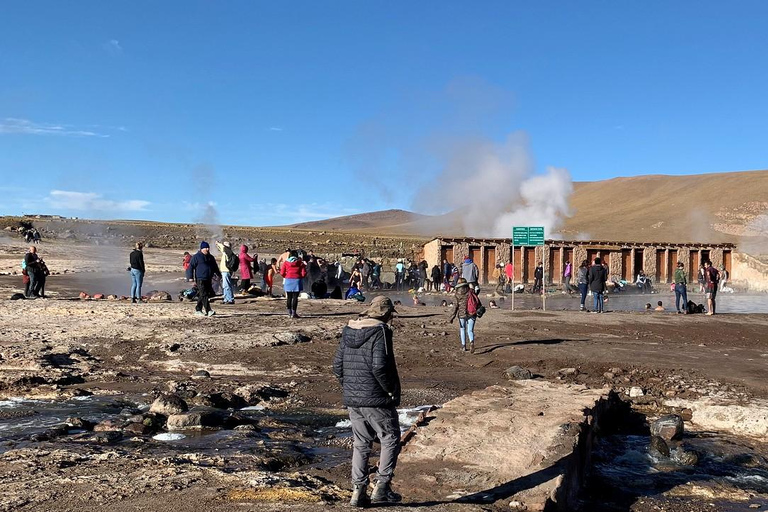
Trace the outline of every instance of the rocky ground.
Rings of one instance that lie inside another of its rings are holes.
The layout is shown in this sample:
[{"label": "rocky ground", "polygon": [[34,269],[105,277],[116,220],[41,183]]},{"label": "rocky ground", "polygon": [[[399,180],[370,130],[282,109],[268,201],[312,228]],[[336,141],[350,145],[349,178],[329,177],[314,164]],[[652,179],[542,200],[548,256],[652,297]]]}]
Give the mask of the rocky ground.
[{"label": "rocky ground", "polygon": [[[172,510],[176,512],[211,510],[315,510],[342,506],[348,497],[349,437],[336,425],[345,415],[330,365],[343,326],[364,307],[356,302],[303,300],[298,308],[303,318],[288,320],[281,299],[241,298],[235,306],[216,305],[216,317],[194,318],[192,303],[173,301],[132,305],[121,301],[75,300],[77,289],[126,278],[104,270],[104,260],[95,260],[93,246],[59,241],[40,248],[60,267],[73,270],[51,281],[51,299],[0,302],[0,510]],[[515,416],[505,419],[510,410],[505,395],[528,370],[536,386],[583,390],[592,399],[612,391],[644,415],[686,411],[688,421],[706,408],[694,408],[700,398],[756,410],[767,400],[768,314],[722,315],[713,317],[617,312],[598,316],[574,311],[489,311],[477,324],[477,352],[473,355],[459,351],[457,327],[448,323],[449,308],[437,306],[402,307],[393,325],[405,407],[450,404],[431,413],[407,445],[394,484],[407,500],[401,510],[509,510],[516,493],[501,493],[490,500],[462,501],[460,492],[483,493],[500,478],[518,482],[510,488],[521,489],[520,477],[559,452],[557,437],[516,452],[514,435],[537,435],[537,430]],[[730,510],[720,503],[729,489],[676,487],[629,497],[610,510]],[[169,287],[183,285],[174,269],[179,251],[158,249],[148,279]],[[578,405],[575,416],[564,415],[563,425],[575,425],[591,416],[564,393],[556,399],[540,399],[545,428],[561,427],[549,413]],[[765,494],[743,492],[733,499],[745,510],[749,504],[767,504]],[[14,262],[22,246],[13,240],[0,249],[0,262]],[[152,436],[178,431],[188,436],[181,442],[156,441]],[[55,403],[82,403],[70,413],[49,411]],[[466,436],[437,453],[434,448],[456,434]],[[18,285],[10,275],[2,284],[4,294]],[[757,453],[766,453],[760,441],[754,441]]]}]

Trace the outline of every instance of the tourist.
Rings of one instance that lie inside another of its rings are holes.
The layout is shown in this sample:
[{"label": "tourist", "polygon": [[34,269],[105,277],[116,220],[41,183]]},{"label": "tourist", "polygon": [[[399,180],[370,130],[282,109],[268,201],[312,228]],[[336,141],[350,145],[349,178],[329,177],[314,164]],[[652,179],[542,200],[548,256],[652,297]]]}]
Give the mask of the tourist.
[{"label": "tourist", "polygon": [[[688,301],[687,292],[687,275],[684,269],[684,264],[681,262],[677,262],[677,267],[674,273],[674,286],[676,310],[678,314],[688,313],[687,306]],[[681,309],[681,299],[683,309]]]},{"label": "tourist", "polygon": [[255,261],[258,256],[255,253],[253,257],[251,257],[248,252],[248,247],[245,245],[241,245],[239,257],[240,287],[240,289],[243,294],[247,294],[250,287],[251,279],[253,278],[251,264]]},{"label": "tourist", "polygon": [[469,352],[474,355],[475,345],[474,326],[477,318],[476,314],[469,314],[469,300],[474,296],[473,300],[476,299],[475,292],[464,277],[459,279],[455,289],[455,298],[456,300],[450,322],[451,324],[458,316],[459,322],[461,349],[464,353],[467,351],[466,342],[467,336],[469,339]]},{"label": "tourist", "polygon": [[706,294],[708,309],[707,315],[714,315],[716,312],[716,298],[720,276],[719,271],[712,265],[710,261],[705,261],[705,272]]},{"label": "tourist", "polygon": [[212,316],[216,313],[210,308],[210,299],[213,295],[212,281],[215,276],[221,276],[221,273],[214,257],[210,253],[210,246],[206,241],[202,241],[200,245],[200,249],[192,258],[190,262],[190,267],[197,286],[198,292],[195,314],[199,316]]},{"label": "tourist", "polygon": [[277,269],[279,272],[282,267],[282,265],[291,255],[291,251],[290,249],[286,249],[277,259]]},{"label": "tourist", "polygon": [[182,265],[185,272],[185,278],[188,282],[193,280],[192,273],[190,269],[190,263],[192,256],[188,251],[185,251],[183,256]]},{"label": "tourist", "polygon": [[657,312],[661,312],[665,311],[665,308],[663,306],[663,305],[662,301],[658,301],[657,304],[656,308],[653,310]]},{"label": "tourist", "polygon": [[381,289],[382,285],[381,280],[381,275],[382,267],[380,263],[376,262],[372,262],[371,281],[371,288],[376,290]]},{"label": "tourist", "polygon": [[589,268],[588,277],[589,289],[592,291],[594,299],[594,309],[593,313],[603,313],[604,311],[603,296],[606,288],[607,274],[605,267],[601,264],[601,260],[599,257],[594,259],[594,264]]},{"label": "tourist", "polygon": [[637,287],[641,291],[641,295],[651,291],[651,285],[650,278],[646,275],[642,269],[641,269],[638,274],[636,282]]},{"label": "tourist", "polygon": [[223,295],[223,299],[222,303],[231,305],[235,303],[233,285],[233,278],[232,274],[239,269],[239,261],[236,261],[236,257],[231,248],[231,243],[227,241],[223,242],[216,241],[216,245],[221,255],[221,262],[219,266],[221,278]]},{"label": "tourist", "polygon": [[[401,387],[394,354],[393,333],[388,324],[396,310],[391,300],[385,296],[376,296],[358,320],[351,320],[342,332],[342,337],[333,362],[333,372],[343,389],[343,404],[348,408],[353,438],[353,451],[351,477],[353,489],[350,505],[363,508],[370,503],[398,503],[402,497],[392,491],[391,482],[400,450],[400,428],[397,407],[400,403]],[[367,492],[369,481],[369,458],[376,437],[380,442],[380,453],[373,491],[369,499]]]},{"label": "tourist", "polygon": [[421,289],[426,290],[429,285],[428,280],[428,263],[422,259],[418,266],[418,271],[419,279],[418,288]]},{"label": "tourist", "polygon": [[645,305],[645,309],[648,311],[650,311],[652,307],[651,303],[646,303]]},{"label": "tourist", "polygon": [[496,284],[495,293],[499,295],[504,295],[505,278],[505,274],[504,270],[503,263],[500,263],[496,265],[492,274],[492,278],[496,280]]},{"label": "tourist", "polygon": [[566,259],[565,264],[565,268],[563,273],[564,287],[564,293],[571,294],[573,293],[573,291],[570,284],[572,276],[572,266],[570,261]]},{"label": "tourist", "polygon": [[395,283],[397,291],[403,291],[405,276],[405,272],[406,268],[402,258],[400,258],[395,266]]},{"label": "tourist", "polygon": [[720,288],[719,286],[720,291],[727,291],[725,290],[729,278],[729,274],[725,267],[721,265],[719,268],[720,280]]},{"label": "tourist", "polygon": [[130,272],[132,280],[131,291],[131,303],[140,303],[142,295],[141,291],[145,272],[145,268],[142,249],[144,245],[140,242],[136,242],[134,250],[130,254],[129,260],[130,262]]},{"label": "tourist", "polygon": [[353,288],[362,289],[363,283],[363,279],[362,274],[358,266],[354,266],[352,270],[349,280],[349,288]]},{"label": "tourist", "polygon": [[26,296],[27,298],[38,297],[38,282],[41,274],[39,260],[40,259],[35,246],[30,246],[24,258],[24,268],[27,272],[29,279],[29,291]]},{"label": "tourist", "polygon": [[263,289],[264,293],[271,297],[273,293],[274,275],[278,270],[278,262],[276,258],[272,258],[269,265],[265,267],[264,276],[264,287]]},{"label": "tourist", "polygon": [[505,266],[505,272],[508,284],[507,288],[512,292],[512,286],[514,282],[514,266],[511,260]]},{"label": "tourist", "polygon": [[580,265],[577,271],[577,285],[579,289],[580,293],[580,311],[585,311],[585,302],[588,292],[588,273],[589,267],[588,260],[584,259]]},{"label": "tourist", "polygon": [[45,290],[45,286],[47,278],[50,274],[49,270],[44,260],[41,257],[38,261],[38,265],[37,288],[36,292],[39,298],[46,299]]},{"label": "tourist", "polygon": [[706,275],[705,264],[702,262],[698,270],[698,275],[699,293],[706,293]]},{"label": "tourist", "polygon": [[306,265],[303,260],[298,257],[297,251],[291,251],[287,260],[280,269],[280,273],[283,278],[283,287],[286,294],[286,302],[288,313],[290,318],[299,318],[297,311],[299,294],[303,291],[302,286],[302,280],[306,277],[307,273]]},{"label": "tourist", "polygon": [[370,290],[370,276],[372,269],[369,260],[363,259],[359,266],[360,272],[362,279],[362,286],[366,291]]},{"label": "tourist", "polygon": [[444,259],[442,265],[442,274],[443,282],[445,285],[445,291],[450,292],[451,288],[451,281],[450,281],[453,271],[453,264],[449,263],[447,259]]},{"label": "tourist", "polygon": [[543,285],[544,271],[542,262],[539,262],[536,267],[534,271],[534,284],[532,289],[532,293],[538,293],[536,292],[544,293]]},{"label": "tourist", "polygon": [[467,283],[476,293],[479,289],[478,283],[479,277],[479,270],[477,266],[470,257],[466,257],[462,265],[461,276]]},{"label": "tourist", "polygon": [[434,265],[431,270],[431,287],[434,292],[441,292],[442,277],[442,273],[439,265]]}]

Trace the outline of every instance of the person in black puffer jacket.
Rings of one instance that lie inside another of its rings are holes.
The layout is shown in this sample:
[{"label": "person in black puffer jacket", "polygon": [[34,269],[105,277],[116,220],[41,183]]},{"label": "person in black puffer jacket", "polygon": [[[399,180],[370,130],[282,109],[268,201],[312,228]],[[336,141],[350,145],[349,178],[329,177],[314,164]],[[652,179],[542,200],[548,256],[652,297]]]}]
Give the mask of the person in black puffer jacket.
[{"label": "person in black puffer jacket", "polygon": [[[397,503],[402,498],[391,490],[390,484],[400,450],[400,431],[398,415],[396,408],[400,402],[401,387],[393,350],[393,332],[387,324],[395,311],[394,306],[388,297],[378,295],[359,319],[350,321],[343,331],[342,338],[334,359],[333,370],[343,389],[343,404],[348,407],[353,436],[352,481],[354,488],[350,505],[363,507],[371,503]],[[368,461],[375,437],[379,438],[381,450],[375,486],[371,497],[367,496],[368,478]]]}]

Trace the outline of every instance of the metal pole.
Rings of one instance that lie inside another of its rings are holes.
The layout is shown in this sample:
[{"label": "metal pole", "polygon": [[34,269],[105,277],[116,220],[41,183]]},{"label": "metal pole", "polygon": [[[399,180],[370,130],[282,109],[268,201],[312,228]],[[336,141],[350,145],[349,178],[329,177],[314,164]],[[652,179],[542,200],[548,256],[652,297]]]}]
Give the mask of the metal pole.
[{"label": "metal pole", "polygon": [[514,255],[515,257],[514,248],[514,237],[511,248],[511,259],[513,270],[511,278],[511,285],[512,295],[511,310],[514,311],[515,291],[515,287],[514,283],[515,279],[515,266]]},{"label": "metal pole", "polygon": [[542,245],[542,291],[542,299],[543,311],[546,311],[546,272],[545,268],[546,268],[543,264],[546,255],[545,250],[547,245]]}]

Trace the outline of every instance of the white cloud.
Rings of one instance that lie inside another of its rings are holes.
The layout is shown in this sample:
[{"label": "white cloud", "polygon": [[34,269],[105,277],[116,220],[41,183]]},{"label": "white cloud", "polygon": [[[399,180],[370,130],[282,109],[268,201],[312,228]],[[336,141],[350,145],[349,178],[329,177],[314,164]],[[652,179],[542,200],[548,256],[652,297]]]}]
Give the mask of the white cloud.
[{"label": "white cloud", "polygon": [[110,136],[89,130],[84,130],[78,129],[69,125],[64,125],[34,122],[26,119],[14,118],[6,118],[0,121],[0,134],[50,135],[69,136],[92,137],[100,137],[105,138]]},{"label": "white cloud", "polygon": [[113,54],[119,54],[123,52],[123,47],[121,46],[119,41],[115,39],[112,39],[102,45],[106,48],[104,49]]},{"label": "white cloud", "polygon": [[125,212],[146,211],[146,207],[150,205],[150,201],[140,200],[127,200],[119,201],[104,199],[102,194],[90,192],[82,192],[55,190],[51,190],[46,200],[49,206],[60,209],[84,211],[121,212]]},{"label": "white cloud", "polygon": [[283,128],[274,126],[269,128],[269,131],[282,132],[283,130]]},{"label": "white cloud", "polygon": [[357,209],[345,208],[333,203],[309,203],[303,204],[267,203],[265,204],[251,205],[250,222],[256,225],[279,225],[299,223],[325,219],[342,216],[353,215],[361,212]]}]

